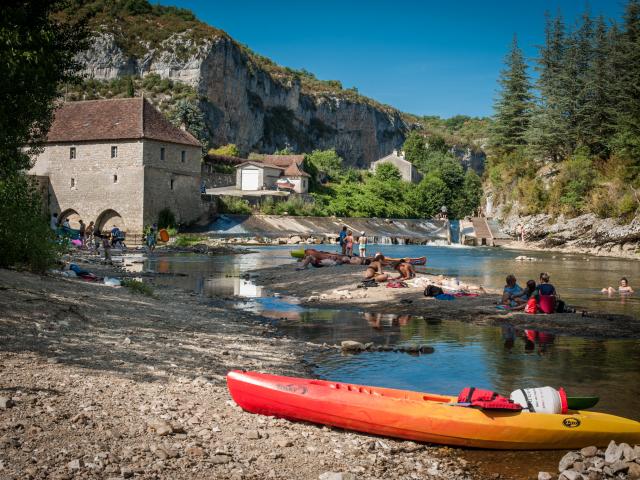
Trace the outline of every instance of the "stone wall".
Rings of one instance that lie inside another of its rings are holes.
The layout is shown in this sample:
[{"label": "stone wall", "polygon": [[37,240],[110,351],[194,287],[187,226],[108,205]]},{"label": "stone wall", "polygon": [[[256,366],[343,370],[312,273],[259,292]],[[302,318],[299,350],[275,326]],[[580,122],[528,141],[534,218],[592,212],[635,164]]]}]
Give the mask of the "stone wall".
[{"label": "stone wall", "polygon": [[[167,207],[174,213],[177,222],[187,224],[196,221],[202,213],[203,207],[200,197],[201,171],[201,151],[199,147],[170,144],[154,141],[145,141],[144,154],[145,173],[144,178],[144,214],[142,219],[143,225],[148,225],[157,221],[159,212]],[[161,148],[164,148],[164,160],[161,156]],[[182,152],[186,152],[182,162]]]},{"label": "stone wall", "polygon": [[[144,180],[144,168],[142,164],[142,140],[129,141],[101,142],[48,145],[37,158],[29,174],[49,177],[50,211],[62,214],[74,212],[88,224],[91,221],[103,223],[114,216],[121,216],[125,232],[141,232],[143,203],[141,194]],[[118,146],[117,158],[111,158],[111,146]],[[70,147],[76,149],[76,159],[70,159]]]},{"label": "stone wall", "polygon": [[225,187],[232,186],[236,184],[236,173],[230,174],[211,172],[213,173],[202,172],[202,180],[204,180],[207,188],[212,188]]}]

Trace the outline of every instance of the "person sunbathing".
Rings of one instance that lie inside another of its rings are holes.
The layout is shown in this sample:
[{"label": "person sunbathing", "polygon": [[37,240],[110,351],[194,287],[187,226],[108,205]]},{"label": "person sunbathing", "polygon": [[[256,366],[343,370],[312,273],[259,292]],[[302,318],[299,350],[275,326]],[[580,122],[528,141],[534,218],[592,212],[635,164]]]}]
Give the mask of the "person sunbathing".
[{"label": "person sunbathing", "polygon": [[384,255],[377,253],[374,257],[373,261],[368,265],[365,274],[365,280],[373,279],[377,282],[381,283],[387,281],[390,275],[384,273],[382,268],[384,260]]},{"label": "person sunbathing", "polygon": [[327,256],[305,255],[302,261],[300,266],[295,269],[298,270],[304,270],[310,265],[316,268],[327,267],[349,262],[349,258],[345,256],[346,260],[341,256],[337,255],[331,257]]},{"label": "person sunbathing", "polygon": [[393,267],[400,275],[395,279],[400,280],[409,280],[415,278],[416,274],[414,267],[409,263],[404,260],[395,263]]}]

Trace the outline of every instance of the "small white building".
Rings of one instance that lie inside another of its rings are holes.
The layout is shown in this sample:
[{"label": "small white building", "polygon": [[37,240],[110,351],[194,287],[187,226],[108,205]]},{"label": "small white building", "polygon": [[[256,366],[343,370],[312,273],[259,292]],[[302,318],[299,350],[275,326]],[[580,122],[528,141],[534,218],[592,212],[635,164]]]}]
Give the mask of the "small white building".
[{"label": "small white building", "polygon": [[298,193],[307,193],[309,188],[309,180],[310,176],[303,168],[304,155],[266,155],[261,158],[261,161],[254,160],[244,162],[236,167],[236,188],[243,191],[276,190],[279,186],[286,185],[289,189],[291,184],[293,192]]},{"label": "small white building", "polygon": [[413,164],[404,158],[403,152],[399,152],[395,150],[390,154],[371,163],[370,171],[374,172],[380,164],[387,163],[393,164],[399,171],[403,180],[412,183],[419,183],[422,178],[422,174],[417,170]]}]

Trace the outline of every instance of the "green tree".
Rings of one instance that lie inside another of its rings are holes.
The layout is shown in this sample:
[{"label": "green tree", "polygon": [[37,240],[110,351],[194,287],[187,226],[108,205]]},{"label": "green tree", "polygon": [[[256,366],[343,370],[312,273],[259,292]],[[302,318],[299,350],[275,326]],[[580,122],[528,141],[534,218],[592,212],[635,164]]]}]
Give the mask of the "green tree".
[{"label": "green tree", "polygon": [[0,10],[0,62],[1,66],[0,85],[0,177],[7,177],[30,166],[32,156],[39,151],[51,123],[59,86],[66,82],[70,83],[78,80],[79,65],[73,58],[86,47],[87,31],[82,23],[63,23],[54,19],[52,13],[64,7],[65,2],[55,0],[30,2],[6,0]]},{"label": "green tree", "polygon": [[207,151],[209,143],[209,137],[204,118],[203,112],[200,110],[195,102],[184,99],[178,101],[169,113],[168,117],[173,124],[179,127],[183,126],[202,144],[203,152]]},{"label": "green tree", "polygon": [[239,157],[240,153],[238,147],[234,144],[227,144],[217,148],[212,148],[207,152],[212,155],[229,156],[234,157]]},{"label": "green tree", "polygon": [[21,266],[26,266],[36,271],[43,271],[53,263],[61,249],[55,242],[53,231],[49,228],[48,219],[48,214],[45,210],[42,197],[34,181],[22,173],[18,173],[0,178],[0,268],[14,265]]},{"label": "green tree", "polygon": [[134,86],[133,77],[132,76],[128,76],[126,82],[127,80],[127,91],[126,96],[132,99],[135,95],[135,90]]},{"label": "green tree", "polygon": [[327,175],[328,179],[335,180],[339,178],[344,173],[343,159],[338,155],[334,149],[328,150],[313,150],[312,153],[305,155],[305,162],[312,165],[318,172],[322,172]]},{"label": "green tree", "polygon": [[427,153],[426,141],[423,135],[418,130],[412,130],[406,138],[403,147],[406,161],[407,160],[416,166],[422,164],[425,160]]},{"label": "green tree", "polygon": [[613,142],[617,151],[631,159],[640,159],[640,95],[638,90],[640,83],[640,0],[629,0],[625,10],[623,31],[620,37],[616,55],[617,59],[616,63],[618,67],[614,73],[617,77],[616,126],[616,134]]},{"label": "green tree", "polygon": [[457,207],[459,218],[470,215],[473,215],[474,212],[480,205],[483,193],[482,182],[476,173],[472,170],[468,169],[465,175],[464,180],[462,194],[460,197],[460,201]]},{"label": "green tree", "polygon": [[377,181],[384,182],[390,182],[388,183],[399,182],[402,178],[400,172],[396,166],[391,163],[385,162],[377,165],[375,172],[374,177]]},{"label": "green tree", "polygon": [[498,154],[502,152],[508,153],[526,144],[526,134],[529,127],[530,119],[533,106],[530,81],[527,72],[527,68],[522,51],[518,46],[517,39],[514,35],[511,49],[505,60],[506,68],[501,71],[499,82],[502,87],[494,106],[495,113],[493,125],[490,134],[490,145],[494,152]]},{"label": "green tree", "polygon": [[433,218],[440,210],[441,206],[446,204],[447,199],[450,195],[449,189],[444,181],[437,174],[432,174],[424,177],[419,184],[415,185],[409,192],[409,199],[414,215],[419,218]]}]

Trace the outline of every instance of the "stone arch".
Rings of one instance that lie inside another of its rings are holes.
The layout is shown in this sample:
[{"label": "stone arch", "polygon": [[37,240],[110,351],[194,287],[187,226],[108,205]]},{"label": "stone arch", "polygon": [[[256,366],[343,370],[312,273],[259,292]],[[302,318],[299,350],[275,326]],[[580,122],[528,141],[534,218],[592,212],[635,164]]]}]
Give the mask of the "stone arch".
[{"label": "stone arch", "polygon": [[61,225],[65,218],[69,220],[70,227],[73,229],[79,229],[79,220],[82,218],[75,209],[70,208],[63,211],[59,216],[59,224]]},{"label": "stone arch", "polygon": [[126,232],[126,225],[121,215],[116,211],[112,209],[107,209],[100,214],[97,218],[95,225],[99,231],[104,231],[111,230],[115,224],[121,231]]}]

